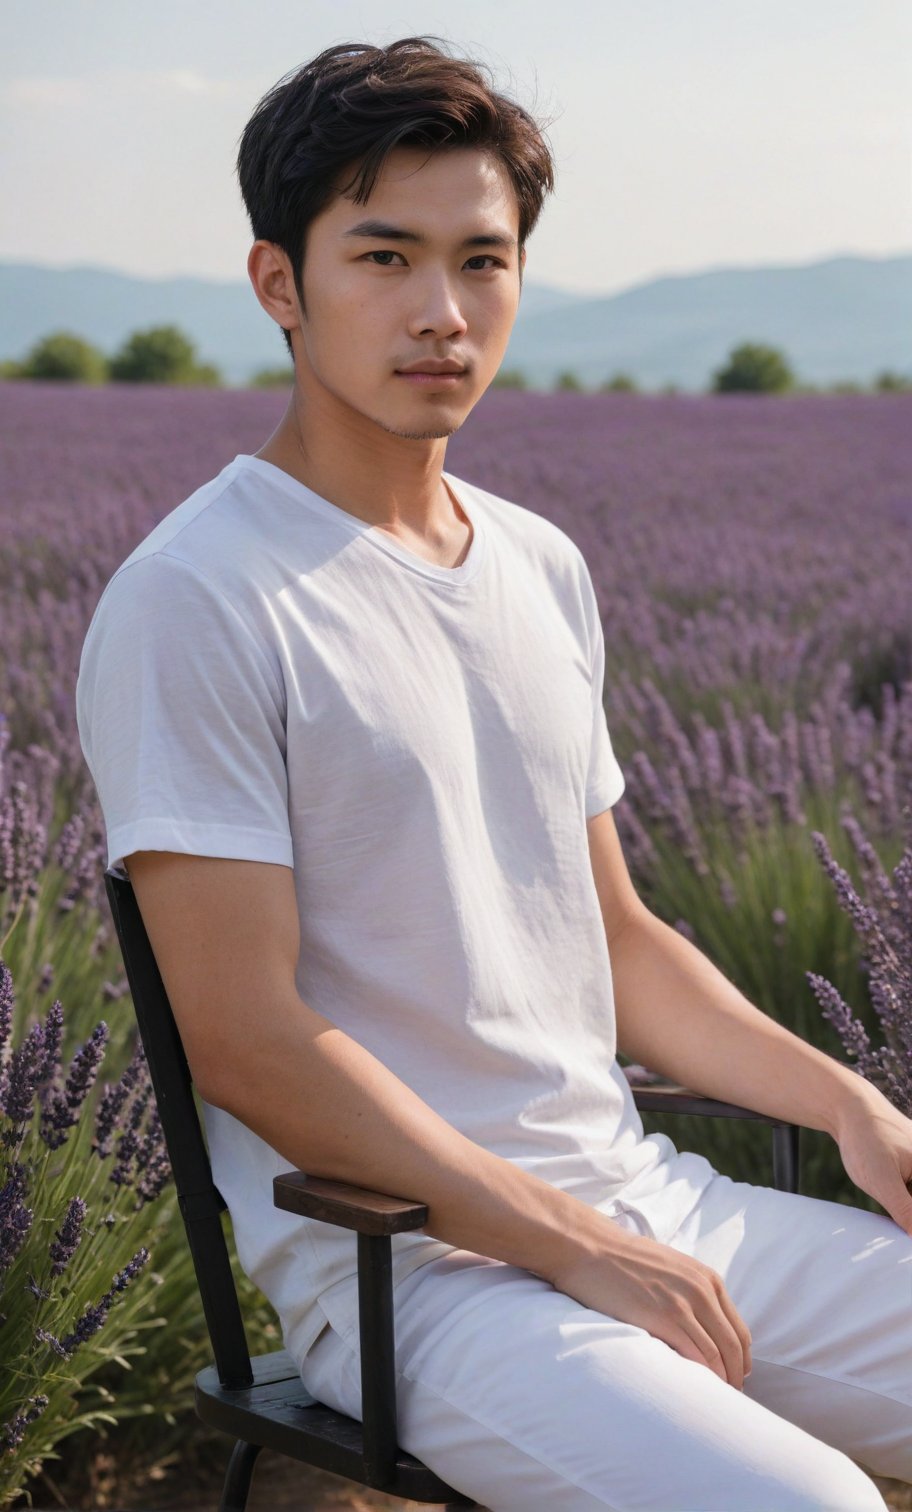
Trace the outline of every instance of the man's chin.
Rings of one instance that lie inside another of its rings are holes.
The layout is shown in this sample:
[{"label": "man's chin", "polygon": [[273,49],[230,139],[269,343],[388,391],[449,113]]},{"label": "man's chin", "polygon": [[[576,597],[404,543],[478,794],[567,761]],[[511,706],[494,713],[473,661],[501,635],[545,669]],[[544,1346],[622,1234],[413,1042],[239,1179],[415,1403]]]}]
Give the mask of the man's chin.
[{"label": "man's chin", "polygon": [[393,424],[377,417],[376,423],[388,433],[406,439],[420,441],[445,438],[456,432],[464,422],[464,416],[449,422],[445,422],[441,419],[421,429],[410,428],[402,424]]}]

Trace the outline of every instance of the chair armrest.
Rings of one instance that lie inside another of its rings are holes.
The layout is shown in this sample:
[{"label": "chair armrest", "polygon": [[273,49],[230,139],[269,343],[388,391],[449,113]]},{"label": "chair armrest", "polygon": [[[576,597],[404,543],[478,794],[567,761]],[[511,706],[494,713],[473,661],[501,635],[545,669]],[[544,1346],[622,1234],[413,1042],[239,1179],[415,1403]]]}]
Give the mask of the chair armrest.
[{"label": "chair armrest", "polygon": [[791,1121],[764,1114],[745,1107],[709,1097],[679,1085],[658,1083],[631,1087],[636,1107],[641,1111],[752,1119],[775,1126],[792,1127]]},{"label": "chair armrest", "polygon": [[386,1490],[394,1483],[398,1447],[391,1234],[422,1228],[429,1216],[428,1205],[291,1169],[272,1178],[275,1207],[357,1232],[357,1256],[362,1426],[362,1484]]},{"label": "chair armrest", "polygon": [[344,1182],[308,1175],[300,1171],[290,1170],[273,1178],[274,1205],[278,1208],[356,1231],[363,1235],[382,1236],[419,1229],[427,1222],[429,1214],[427,1205],[396,1196],[381,1193]]}]

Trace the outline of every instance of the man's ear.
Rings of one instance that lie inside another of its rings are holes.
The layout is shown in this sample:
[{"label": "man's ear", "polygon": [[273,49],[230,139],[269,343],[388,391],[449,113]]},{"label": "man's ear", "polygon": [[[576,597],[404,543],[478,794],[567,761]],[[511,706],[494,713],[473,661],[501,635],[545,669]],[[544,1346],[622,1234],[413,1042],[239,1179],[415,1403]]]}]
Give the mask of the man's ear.
[{"label": "man's ear", "polygon": [[255,293],[262,307],[280,326],[289,331],[299,329],[300,321],[299,309],[290,260],[284,250],[271,242],[260,239],[253,244],[247,259],[247,271]]}]

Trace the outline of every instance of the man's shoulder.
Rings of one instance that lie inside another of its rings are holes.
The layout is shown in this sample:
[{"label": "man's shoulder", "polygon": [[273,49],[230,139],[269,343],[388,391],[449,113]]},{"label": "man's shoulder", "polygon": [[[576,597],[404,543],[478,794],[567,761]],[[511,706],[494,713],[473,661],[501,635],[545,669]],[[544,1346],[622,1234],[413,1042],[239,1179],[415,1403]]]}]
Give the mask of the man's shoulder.
[{"label": "man's shoulder", "polygon": [[231,493],[237,488],[238,468],[231,462],[215,477],[207,481],[164,516],[115,568],[102,589],[85,637],[87,650],[102,629],[107,636],[138,632],[151,615],[158,621],[172,619],[188,628],[217,619],[236,629],[241,598],[236,579],[250,583],[250,531],[245,528],[243,511],[231,507]]},{"label": "man's shoulder", "polygon": [[577,570],[583,558],[579,548],[569,535],[553,521],[511,498],[497,494],[476,484],[467,484],[465,480],[448,473],[448,477],[457,490],[464,487],[470,500],[473,495],[480,499],[486,515],[511,543],[524,548],[549,561],[559,568]]},{"label": "man's shoulder", "polygon": [[239,476],[238,462],[236,458],[218,474],[201,485],[166,514],[140,541],[115,570],[112,580],[137,564],[154,559],[159,563],[180,560],[189,565],[203,567],[212,560],[211,551],[216,539],[230,537],[237,532],[236,516],[232,511],[216,508],[219,501],[236,489]]}]

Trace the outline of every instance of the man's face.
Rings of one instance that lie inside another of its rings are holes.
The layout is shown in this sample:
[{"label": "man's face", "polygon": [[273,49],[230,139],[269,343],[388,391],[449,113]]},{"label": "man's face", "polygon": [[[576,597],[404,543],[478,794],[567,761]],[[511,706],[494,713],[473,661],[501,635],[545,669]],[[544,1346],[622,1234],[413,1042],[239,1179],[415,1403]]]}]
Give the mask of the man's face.
[{"label": "man's face", "polygon": [[[366,204],[357,205],[348,197],[339,197],[310,224],[303,267],[305,315],[293,337],[299,380],[307,391],[315,381],[345,404],[392,433],[416,439],[443,437],[457,430],[494,377],[502,361],[519,303],[518,202],[506,170],[498,158],[477,149],[404,147],[392,150]],[[453,378],[403,377],[400,370],[429,360],[455,359],[466,370]],[[500,238],[494,245],[470,245],[478,237]]]}]

